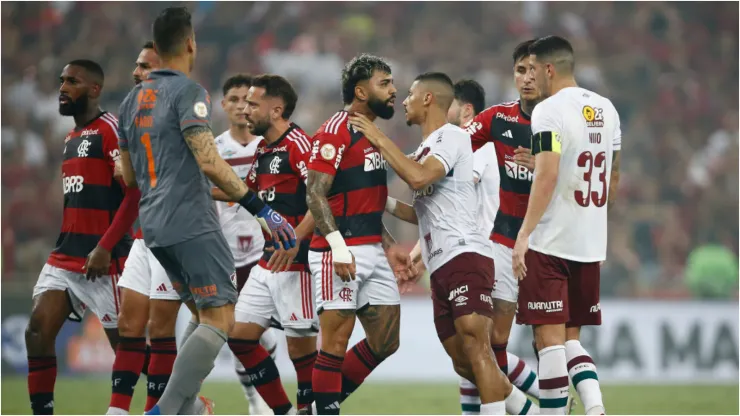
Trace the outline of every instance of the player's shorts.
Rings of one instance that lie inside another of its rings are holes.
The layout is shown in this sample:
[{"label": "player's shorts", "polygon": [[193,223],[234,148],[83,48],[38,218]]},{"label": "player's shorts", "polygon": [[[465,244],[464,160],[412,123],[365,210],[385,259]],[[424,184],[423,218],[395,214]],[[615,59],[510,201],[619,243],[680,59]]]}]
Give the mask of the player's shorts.
[{"label": "player's shorts", "polygon": [[456,333],[454,322],[457,318],[474,313],[485,316],[493,317],[493,302],[491,296],[494,280],[494,261],[490,258],[477,253],[467,252],[454,257],[433,273],[430,278],[435,326],[439,339],[443,342]]},{"label": "player's shorts", "polygon": [[251,322],[259,325],[266,329],[270,328],[272,319],[280,323],[287,337],[301,337],[314,336],[318,335],[318,320],[313,305],[313,293],[310,272],[291,271],[274,273],[258,265],[253,268],[248,280],[240,294],[235,310],[235,318],[237,322]]},{"label": "player's shorts", "polygon": [[254,261],[256,262],[251,263],[241,266],[236,266],[236,272],[237,292],[241,293],[250,275],[252,270],[258,263],[258,261]]},{"label": "player's shorts", "polygon": [[79,319],[83,318],[85,310],[89,308],[99,319],[104,328],[117,328],[120,295],[117,284],[118,277],[108,275],[100,277],[93,281],[88,281],[84,273],[76,273],[47,264],[45,264],[34,287],[32,296],[35,297],[48,290],[54,290],[67,291],[71,299],[73,314]]},{"label": "player's shorts", "polygon": [[180,297],[173,287],[169,277],[164,269],[156,258],[146,246],[142,239],[135,239],[126,262],[122,275],[118,283],[119,287],[132,290],[148,297],[153,300],[180,300]]},{"label": "player's shorts", "polygon": [[527,275],[520,283],[517,316],[517,323],[530,325],[553,324],[565,324],[570,327],[593,325],[601,325],[601,313],[599,299],[600,277],[600,266],[599,262],[583,263],[548,255],[529,249],[525,257]]},{"label": "player's shorts", "polygon": [[369,305],[400,305],[400,295],[396,281],[383,249],[380,243],[349,246],[350,251],[354,255],[356,267],[356,279],[345,283],[334,271],[332,256],[330,251],[323,252],[309,251],[308,257],[310,269],[316,289],[316,304],[318,313],[324,310],[357,310]]},{"label": "player's shorts", "polygon": [[159,261],[166,271],[174,288],[178,293],[183,303],[193,299],[197,309],[213,308],[236,303],[238,295],[236,288],[236,276],[233,257],[222,232],[218,230],[203,234],[189,240],[168,247],[150,247],[151,252]]},{"label": "player's shorts", "polygon": [[517,303],[519,289],[518,285],[518,281],[514,275],[512,264],[512,249],[504,245],[497,243],[493,243],[493,255],[495,267],[495,278],[492,296],[495,299],[500,299],[509,302]]}]

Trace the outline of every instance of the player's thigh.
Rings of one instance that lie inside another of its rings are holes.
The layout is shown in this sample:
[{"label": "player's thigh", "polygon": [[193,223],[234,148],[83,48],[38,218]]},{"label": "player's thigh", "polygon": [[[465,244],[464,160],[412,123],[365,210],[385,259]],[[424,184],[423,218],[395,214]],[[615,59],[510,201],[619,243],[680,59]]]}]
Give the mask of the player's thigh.
[{"label": "player's thigh", "polygon": [[[193,299],[189,289],[188,279],[184,269],[178,260],[172,247],[150,247],[149,250],[151,256],[165,271],[173,288],[177,293],[183,303],[189,304],[193,304]],[[151,294],[151,286],[150,291]]]},{"label": "player's thigh", "polygon": [[355,256],[357,267],[356,279],[344,283],[334,270],[332,254],[328,251],[323,252],[309,251],[308,257],[309,261],[309,266],[315,290],[315,305],[316,313],[320,315],[326,310],[351,310],[353,315],[358,306],[358,299],[357,295],[362,279],[362,273],[367,271],[359,267],[358,256],[359,253],[355,247],[350,247],[350,250]]},{"label": "player's thigh", "polygon": [[118,329],[118,316],[120,312],[120,291],[117,284],[118,280],[118,276],[106,275],[99,277],[93,281],[87,280],[84,274],[64,271],[68,282],[70,292],[88,307],[98,318],[105,329]]},{"label": "player's thigh", "polygon": [[118,318],[118,331],[121,336],[126,337],[144,337],[146,334],[146,327],[149,320],[150,301],[148,296],[132,289],[121,287],[120,291],[121,297],[120,311]]},{"label": "player's thigh", "polygon": [[306,271],[292,271],[273,273],[258,266],[262,273],[266,273],[265,281],[269,289],[277,313],[276,317],[286,332],[290,329],[305,330],[318,327],[318,318],[313,307],[314,301],[314,293],[310,273]]},{"label": "player's thigh", "polygon": [[250,275],[239,295],[235,308],[235,319],[237,324],[246,323],[256,324],[265,330],[269,328],[271,324],[271,319],[278,319],[278,312],[275,302],[275,296],[271,293],[270,280],[274,277],[270,271],[265,269],[258,265],[252,268]]},{"label": "player's thigh", "polygon": [[584,263],[569,261],[570,278],[568,284],[568,302],[570,318],[566,325],[568,327],[578,327],[592,325],[596,326],[601,325],[600,292],[600,266],[599,262]]},{"label": "player's thigh", "polygon": [[54,349],[54,341],[69,314],[73,311],[68,293],[66,280],[54,273],[55,268],[49,265],[45,265],[33,290],[33,302],[30,317],[26,331],[26,346],[29,356],[53,355]]},{"label": "player's thigh", "polygon": [[150,273],[149,286],[149,291],[148,295],[152,300],[181,301],[181,297],[175,289],[170,276],[162,265],[150,250],[147,249],[147,256]]},{"label": "player's thigh", "polygon": [[493,315],[493,303],[491,295],[493,288],[494,274],[492,258],[476,253],[469,252],[460,254],[451,259],[432,274],[432,279],[439,282],[438,290],[443,293],[438,293],[438,299],[446,299],[447,306],[454,321],[461,317],[474,314],[486,317],[490,319]]},{"label": "player's thigh", "polygon": [[494,299],[500,299],[507,302],[513,303],[517,302],[519,287],[518,281],[514,275],[512,265],[512,249],[498,243],[493,243],[493,254],[495,268],[494,273],[494,287],[492,295]]},{"label": "player's thigh", "polygon": [[400,294],[395,277],[381,244],[377,244],[357,246],[356,249],[359,253],[355,254],[358,274],[362,278],[357,296],[359,309],[368,305],[376,306],[379,305],[400,305]]},{"label": "player's thigh", "polygon": [[519,282],[519,289],[517,319],[517,324],[534,325],[551,325],[564,324],[569,320],[568,307],[568,281],[569,271],[567,261],[556,257],[547,255],[530,249],[525,256],[525,262],[528,270],[525,278]]},{"label": "player's thigh", "polygon": [[133,243],[120,278],[117,285],[122,289],[124,288],[138,293],[148,298],[150,294],[151,280],[151,276],[149,260],[149,251],[146,247],[142,239],[136,239]]}]

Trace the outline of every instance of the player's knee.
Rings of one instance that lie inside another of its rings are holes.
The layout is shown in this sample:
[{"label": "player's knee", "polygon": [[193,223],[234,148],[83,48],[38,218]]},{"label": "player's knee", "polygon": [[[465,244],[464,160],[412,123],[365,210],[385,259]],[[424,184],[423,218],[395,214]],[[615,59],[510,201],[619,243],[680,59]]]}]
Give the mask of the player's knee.
[{"label": "player's knee", "polygon": [[564,345],[566,340],[566,334],[564,329],[564,325],[540,325],[535,327],[534,332],[534,338],[536,347],[538,351],[548,347],[559,345]]},{"label": "player's knee", "polygon": [[149,334],[150,338],[166,338],[175,336],[175,330],[179,307],[179,302],[173,301],[152,301],[148,325]]},{"label": "player's knee", "polygon": [[384,360],[396,352],[400,346],[400,340],[397,333],[383,333],[368,337],[368,342],[372,351],[379,359]]},{"label": "player's knee", "polygon": [[351,334],[344,331],[337,331],[328,337],[322,337],[321,349],[331,354],[339,356],[344,356],[348,345]]},{"label": "player's knee", "polygon": [[118,333],[121,337],[136,338],[144,337],[146,335],[147,315],[142,314],[131,311],[122,310],[119,314],[118,321]]},{"label": "player's knee", "polygon": [[48,350],[50,345],[53,346],[54,340],[49,331],[44,328],[45,326],[43,320],[33,316],[29,321],[25,331],[26,350],[29,356],[34,356],[47,355]]}]

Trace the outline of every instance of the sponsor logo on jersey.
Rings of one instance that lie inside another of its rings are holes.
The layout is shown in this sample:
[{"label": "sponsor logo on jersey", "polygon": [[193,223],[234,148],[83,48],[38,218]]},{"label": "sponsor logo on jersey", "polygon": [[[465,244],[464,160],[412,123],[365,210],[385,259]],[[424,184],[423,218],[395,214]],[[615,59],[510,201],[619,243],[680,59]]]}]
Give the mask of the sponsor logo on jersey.
[{"label": "sponsor logo on jersey", "polygon": [[208,115],[208,109],[205,103],[203,102],[196,102],[194,105],[193,110],[194,114],[200,118],[206,118]]},{"label": "sponsor logo on jersey", "polygon": [[598,107],[592,107],[587,105],[583,107],[582,112],[584,118],[586,122],[587,127],[604,127],[603,109]]},{"label": "sponsor logo on jersey", "polygon": [[462,295],[455,298],[455,306],[457,306],[457,307],[466,305],[467,303],[468,298]]},{"label": "sponsor logo on jersey", "polygon": [[528,310],[544,310],[546,313],[559,312],[563,310],[563,301],[557,300],[558,301],[538,302],[528,302]]},{"label": "sponsor logo on jersey", "polygon": [[114,162],[118,162],[120,159],[120,153],[119,149],[114,149],[109,152],[109,155]]},{"label": "sponsor logo on jersey", "polygon": [[533,181],[533,173],[529,169],[524,166],[518,165],[514,161],[504,160],[506,175],[511,178],[516,180],[520,180]]},{"label": "sponsor logo on jersey", "polygon": [[341,300],[345,302],[351,302],[352,300],[352,289],[348,287],[343,287],[340,291],[338,295]]},{"label": "sponsor logo on jersey", "polygon": [[368,172],[382,169],[386,169],[386,161],[379,152],[376,151],[371,153],[365,154],[364,171]]},{"label": "sponsor logo on jersey", "polygon": [[321,157],[328,161],[329,161],[333,160],[336,154],[336,149],[332,144],[326,143],[321,147],[320,151]]},{"label": "sponsor logo on jersey", "polygon": [[488,304],[492,307],[493,307],[492,297],[489,295],[484,294],[480,294],[480,300]]},{"label": "sponsor logo on jersey", "polygon": [[425,188],[421,190],[414,190],[413,193],[413,198],[414,202],[417,199],[424,197],[428,197],[433,195],[435,188],[434,189],[434,184],[430,184]]},{"label": "sponsor logo on jersey", "polygon": [[80,134],[80,136],[97,135],[99,134],[99,130],[97,129],[84,129]]},{"label": "sponsor logo on jersey", "polygon": [[466,124],[465,129],[466,132],[471,135],[478,131],[482,128],[482,123],[478,122],[473,122],[472,120]]},{"label": "sponsor logo on jersey", "polygon": [[508,122],[517,123],[519,122],[519,116],[510,116],[500,112],[497,112],[495,118],[497,119],[501,119]]},{"label": "sponsor logo on jersey", "polygon": [[590,313],[596,313],[600,311],[600,303],[597,303],[597,304],[590,307]]},{"label": "sponsor logo on jersey", "polygon": [[464,294],[468,292],[468,287],[467,285],[463,285],[450,291],[448,300],[451,301],[457,297]]}]

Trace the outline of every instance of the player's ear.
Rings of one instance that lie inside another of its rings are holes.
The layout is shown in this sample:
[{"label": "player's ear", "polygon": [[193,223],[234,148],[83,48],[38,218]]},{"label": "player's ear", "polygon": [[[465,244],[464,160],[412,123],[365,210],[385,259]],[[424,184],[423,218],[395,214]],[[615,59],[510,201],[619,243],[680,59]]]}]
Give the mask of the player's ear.
[{"label": "player's ear", "polygon": [[433,101],[433,93],[429,92],[427,92],[424,94],[423,103],[426,107],[427,106],[431,105]]},{"label": "player's ear", "polygon": [[102,89],[101,85],[97,83],[92,83],[88,91],[88,96],[91,98],[95,99],[99,97]]},{"label": "player's ear", "polygon": [[354,93],[355,91],[355,96],[358,100],[363,101],[367,101],[368,99],[368,93],[365,87],[360,85],[360,83],[359,83],[355,86]]},{"label": "player's ear", "polygon": [[283,106],[279,105],[278,105],[274,107],[273,108],[271,113],[272,118],[275,120],[281,118],[284,110]]}]

